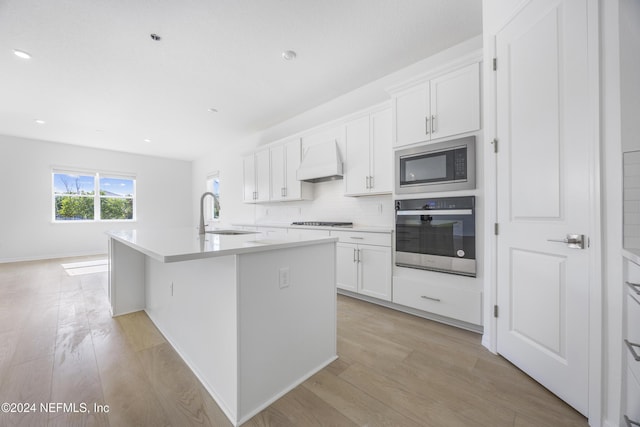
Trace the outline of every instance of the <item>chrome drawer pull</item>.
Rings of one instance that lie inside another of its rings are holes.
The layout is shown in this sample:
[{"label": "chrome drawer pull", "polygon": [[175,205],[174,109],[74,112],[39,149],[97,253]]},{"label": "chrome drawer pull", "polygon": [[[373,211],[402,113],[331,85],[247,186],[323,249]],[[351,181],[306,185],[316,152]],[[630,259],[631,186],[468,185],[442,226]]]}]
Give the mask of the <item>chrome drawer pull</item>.
[{"label": "chrome drawer pull", "polygon": [[640,295],[640,283],[633,283],[628,281],[624,282],[638,295]]},{"label": "chrome drawer pull", "polygon": [[440,299],[427,296],[422,295],[421,298],[424,299],[433,301],[438,302],[442,301]]},{"label": "chrome drawer pull", "polygon": [[640,423],[631,420],[625,415],[624,414],[624,419],[627,427],[640,426]]},{"label": "chrome drawer pull", "polygon": [[636,361],[640,361],[640,355],[637,354],[634,348],[635,347],[636,347],[640,348],[640,344],[637,344],[629,342],[627,339],[624,339],[624,341],[632,355]]},{"label": "chrome drawer pull", "polygon": [[350,236],[351,239],[361,240],[365,239],[362,237],[358,237]]}]

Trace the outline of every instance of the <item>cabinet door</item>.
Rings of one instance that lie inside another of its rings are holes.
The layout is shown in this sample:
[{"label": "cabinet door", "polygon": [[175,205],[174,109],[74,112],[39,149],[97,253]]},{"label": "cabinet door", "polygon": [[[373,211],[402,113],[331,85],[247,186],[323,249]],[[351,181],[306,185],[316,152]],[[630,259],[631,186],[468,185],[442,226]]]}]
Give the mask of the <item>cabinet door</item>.
[{"label": "cabinet door", "polygon": [[392,130],[391,109],[387,109],[371,115],[371,142],[370,191],[374,193],[391,193],[393,186],[393,169],[392,134]]},{"label": "cabinet door", "polygon": [[298,200],[302,198],[301,189],[302,186],[301,182],[296,179],[296,172],[300,165],[301,161],[301,143],[299,138],[285,143],[284,149],[285,147],[284,188],[285,188],[284,195],[285,200]]},{"label": "cabinet door", "polygon": [[435,79],[431,80],[431,140],[480,129],[480,97],[479,64],[475,63]]},{"label": "cabinet door", "polygon": [[256,192],[255,183],[256,179],[255,172],[255,157],[253,154],[243,158],[243,201],[247,203],[255,203],[255,190]]},{"label": "cabinet door", "polygon": [[345,195],[352,195],[365,194],[369,193],[370,171],[370,120],[368,115],[346,124],[346,158],[344,164]]},{"label": "cabinet door", "polygon": [[285,145],[279,145],[271,148],[270,151],[270,169],[271,183],[270,200],[277,201],[284,199],[285,195],[285,189],[286,185],[285,180]]},{"label": "cabinet door", "polygon": [[255,153],[255,176],[256,178],[255,183],[257,196],[256,201],[259,202],[264,202],[269,200],[270,192],[269,150],[267,149]]},{"label": "cabinet door", "polygon": [[425,141],[430,139],[428,118],[430,118],[429,91],[429,84],[424,84],[398,94],[395,99],[395,117],[396,121],[395,138],[395,146],[400,146]]},{"label": "cabinet door", "polygon": [[389,301],[391,300],[391,248],[387,247],[364,245],[358,245],[359,252],[358,256],[359,276],[359,285],[358,292],[365,295]]},{"label": "cabinet door", "polygon": [[358,277],[357,258],[357,244],[336,243],[337,257],[337,262],[336,266],[337,274],[337,287],[343,289],[354,292],[357,292],[357,281]]}]

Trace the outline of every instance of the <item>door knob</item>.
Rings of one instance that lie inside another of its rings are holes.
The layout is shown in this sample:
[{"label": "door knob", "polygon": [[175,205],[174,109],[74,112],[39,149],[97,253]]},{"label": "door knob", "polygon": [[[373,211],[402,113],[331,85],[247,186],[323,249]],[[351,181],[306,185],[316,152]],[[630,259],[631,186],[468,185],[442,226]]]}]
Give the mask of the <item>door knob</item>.
[{"label": "door knob", "polygon": [[585,249],[585,236],[582,234],[567,234],[565,239],[560,240],[558,239],[547,239],[547,241],[565,243],[569,248],[580,249]]}]

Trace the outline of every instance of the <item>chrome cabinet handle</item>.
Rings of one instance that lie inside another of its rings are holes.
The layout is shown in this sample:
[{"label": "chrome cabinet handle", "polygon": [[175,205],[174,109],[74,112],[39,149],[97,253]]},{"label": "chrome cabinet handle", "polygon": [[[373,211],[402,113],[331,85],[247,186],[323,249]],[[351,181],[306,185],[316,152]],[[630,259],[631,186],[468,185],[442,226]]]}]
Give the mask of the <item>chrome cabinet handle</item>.
[{"label": "chrome cabinet handle", "polygon": [[357,262],[359,263],[361,262],[360,251],[361,253],[360,249],[357,249]]},{"label": "chrome cabinet handle", "polygon": [[369,176],[367,176],[365,177],[366,185],[366,189],[369,189],[370,188],[369,183]]},{"label": "chrome cabinet handle", "polygon": [[433,301],[437,302],[441,302],[441,299],[437,298],[430,297],[428,296],[422,295],[421,298],[424,299]]},{"label": "chrome cabinet handle", "polygon": [[356,257],[356,250],[354,247],[353,252],[353,262],[355,263],[357,262]]},{"label": "chrome cabinet handle", "polygon": [[640,361],[640,355],[635,351],[634,347],[636,347],[640,348],[640,344],[632,343],[627,340],[628,339],[624,339],[624,341],[632,355],[636,361]]},{"label": "chrome cabinet handle", "polygon": [[364,238],[362,237],[350,236],[351,239],[359,240],[363,240]]},{"label": "chrome cabinet handle", "polygon": [[428,134],[430,133],[429,128],[429,123],[430,119],[427,115],[425,118],[425,134],[429,135]]},{"label": "chrome cabinet handle", "polygon": [[633,421],[629,419],[627,415],[624,415],[624,420],[625,422],[627,427],[640,426],[640,423],[638,422]]},{"label": "chrome cabinet handle", "polygon": [[374,188],[374,182],[373,178],[374,178],[373,176],[369,176],[369,188],[372,189]]},{"label": "chrome cabinet handle", "polygon": [[624,282],[638,295],[640,295],[640,283],[633,283],[628,281]]},{"label": "chrome cabinet handle", "polygon": [[565,243],[569,248],[578,249],[584,249],[585,237],[583,234],[567,234],[565,239],[559,240],[561,239],[547,239],[547,241]]},{"label": "chrome cabinet handle", "polygon": [[436,117],[437,116],[433,115],[431,117],[431,133],[433,134],[437,132],[436,125]]}]

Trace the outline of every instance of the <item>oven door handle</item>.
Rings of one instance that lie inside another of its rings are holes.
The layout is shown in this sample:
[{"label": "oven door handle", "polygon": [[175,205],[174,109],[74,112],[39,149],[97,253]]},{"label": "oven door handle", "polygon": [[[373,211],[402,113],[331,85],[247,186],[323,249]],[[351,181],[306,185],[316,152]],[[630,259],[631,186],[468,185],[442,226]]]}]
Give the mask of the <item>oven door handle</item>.
[{"label": "oven door handle", "polygon": [[473,215],[473,209],[450,209],[448,210],[397,210],[396,213],[399,216],[404,216],[419,215],[423,216],[425,215],[432,216],[455,215]]}]

